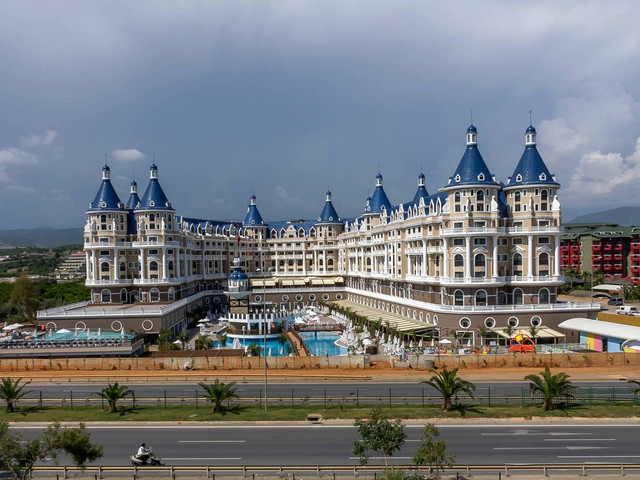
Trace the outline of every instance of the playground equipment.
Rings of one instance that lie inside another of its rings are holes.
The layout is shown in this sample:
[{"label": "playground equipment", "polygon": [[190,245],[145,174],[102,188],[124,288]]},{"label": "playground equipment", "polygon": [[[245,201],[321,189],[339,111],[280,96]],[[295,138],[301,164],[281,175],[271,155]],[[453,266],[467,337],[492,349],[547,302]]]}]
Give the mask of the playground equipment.
[{"label": "playground equipment", "polygon": [[510,352],[521,352],[519,353],[528,352],[535,352],[535,345],[533,341],[530,337],[526,335],[520,332],[511,339],[511,343],[508,350]]}]

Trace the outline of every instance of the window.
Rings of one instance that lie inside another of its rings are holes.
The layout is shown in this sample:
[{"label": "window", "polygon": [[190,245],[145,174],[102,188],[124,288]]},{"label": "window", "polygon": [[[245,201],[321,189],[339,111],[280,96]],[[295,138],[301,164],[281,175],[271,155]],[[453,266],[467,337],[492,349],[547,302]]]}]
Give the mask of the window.
[{"label": "window", "polygon": [[550,242],[550,238],[548,237],[539,237],[538,239],[538,243],[541,244],[549,244]]},{"label": "window", "polygon": [[485,290],[480,290],[476,292],[475,296],[475,300],[476,306],[486,306],[487,304],[487,294]]},{"label": "window", "polygon": [[464,295],[462,291],[457,289],[454,293],[454,303],[456,306],[460,306],[464,305]]},{"label": "window", "polygon": [[489,317],[484,320],[484,326],[487,328],[491,329],[495,327],[496,323],[495,319],[491,317]]},{"label": "window", "polygon": [[513,295],[514,305],[523,305],[524,301],[524,297],[523,292],[520,288],[514,290]]},{"label": "window", "polygon": [[459,326],[464,329],[466,329],[470,328],[471,324],[470,318],[464,317],[459,320]]},{"label": "window", "polygon": [[104,303],[110,303],[111,301],[111,294],[110,290],[106,289],[105,289],[101,291],[101,302]]},{"label": "window", "polygon": [[149,301],[152,302],[159,302],[160,298],[160,294],[158,289],[156,288],[152,288],[149,293]]},{"label": "window", "polygon": [[514,237],[512,241],[513,245],[522,245],[524,241],[525,240],[521,237]]},{"label": "window", "polygon": [[480,238],[474,238],[474,245],[479,246],[487,245],[486,244],[486,238],[482,237]]},{"label": "window", "polygon": [[453,245],[456,246],[464,246],[464,239],[462,238],[454,238],[453,241]]},{"label": "window", "polygon": [[519,319],[516,317],[510,317],[507,322],[507,324],[514,328],[518,326],[519,322]]},{"label": "window", "polygon": [[542,324],[542,319],[538,316],[533,316],[530,320],[530,322],[531,326],[538,327],[540,327]]},{"label": "window", "polygon": [[483,254],[479,254],[475,256],[475,267],[485,267],[486,261],[485,255]]},{"label": "window", "polygon": [[538,303],[541,304],[548,304],[550,301],[550,294],[548,289],[544,288],[538,292]]},{"label": "window", "polygon": [[458,254],[454,256],[454,266],[457,267],[463,267],[464,265],[464,259],[463,255],[459,254]]}]

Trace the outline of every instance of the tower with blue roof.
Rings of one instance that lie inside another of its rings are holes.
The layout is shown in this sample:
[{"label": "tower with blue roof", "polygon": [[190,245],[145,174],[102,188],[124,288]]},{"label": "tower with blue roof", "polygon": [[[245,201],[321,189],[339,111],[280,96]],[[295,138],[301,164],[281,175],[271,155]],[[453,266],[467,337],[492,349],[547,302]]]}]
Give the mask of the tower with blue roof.
[{"label": "tower with blue roof", "polygon": [[378,225],[380,222],[380,215],[388,216],[392,206],[390,201],[383,187],[383,176],[378,172],[375,178],[375,189],[372,195],[367,200],[364,211],[362,215],[364,221],[370,226]]},{"label": "tower with blue roof", "polygon": [[149,169],[149,182],[145,191],[134,210],[135,211],[138,228],[139,233],[150,232],[155,232],[168,230],[170,231],[174,229],[175,224],[174,214],[175,210],[169,201],[160,184],[158,176],[158,167],[153,163]]},{"label": "tower with blue roof", "polygon": [[250,200],[245,217],[242,224],[245,232],[248,237],[253,238],[266,240],[268,236],[268,229],[269,225],[265,223],[258,209],[257,205],[256,196],[252,194]]},{"label": "tower with blue roof", "polygon": [[333,205],[331,191],[326,191],[325,204],[322,211],[315,224],[317,229],[318,235],[320,238],[334,237],[338,235],[342,232],[342,220],[339,216]]}]

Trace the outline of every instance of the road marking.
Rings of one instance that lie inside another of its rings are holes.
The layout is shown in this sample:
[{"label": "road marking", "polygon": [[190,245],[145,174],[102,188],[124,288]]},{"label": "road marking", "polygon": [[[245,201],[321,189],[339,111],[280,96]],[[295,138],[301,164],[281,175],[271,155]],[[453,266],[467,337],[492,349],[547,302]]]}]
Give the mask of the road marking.
[{"label": "road marking", "polygon": [[481,433],[481,436],[520,436],[524,435],[529,436],[539,436],[543,435],[558,436],[587,435],[589,435],[592,433],[586,432],[581,433],[575,432],[568,433],[560,432],[539,432],[524,430],[519,431],[506,433]]},{"label": "road marking", "polygon": [[593,438],[551,438],[549,439],[543,439],[544,441],[551,442],[577,441],[579,442],[594,441],[616,441],[616,439],[614,438],[605,438],[601,439]]},{"label": "road marking", "polygon": [[552,447],[494,447],[493,450],[556,450],[559,448],[565,448],[569,450],[585,450],[606,449],[610,449],[615,447],[593,446],[569,446],[559,447],[556,446]]},{"label": "road marking", "polygon": [[[413,458],[411,457],[407,457],[394,456],[387,458],[390,460],[397,459],[401,459],[405,460]],[[376,457],[372,456],[367,458],[377,460],[383,460],[386,458],[384,457]],[[351,460],[360,460],[360,457],[348,457],[350,461]]]},{"label": "road marking", "polygon": [[591,455],[585,456],[571,455],[568,455],[564,456],[559,456],[556,458],[640,458],[640,455]]},{"label": "road marking", "polygon": [[178,443],[246,443],[246,440],[179,440]]},{"label": "road marking", "polygon": [[162,459],[166,461],[218,461],[237,460],[241,460],[241,457],[197,457],[199,458],[191,457],[163,457]]}]

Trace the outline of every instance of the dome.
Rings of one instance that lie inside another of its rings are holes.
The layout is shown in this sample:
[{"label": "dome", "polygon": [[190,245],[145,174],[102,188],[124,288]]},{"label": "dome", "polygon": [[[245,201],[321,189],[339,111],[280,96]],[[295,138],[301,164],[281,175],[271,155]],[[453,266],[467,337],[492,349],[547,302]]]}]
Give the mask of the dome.
[{"label": "dome", "polygon": [[243,272],[240,268],[237,268],[233,271],[232,271],[228,278],[230,280],[236,281],[247,280],[248,278],[247,274]]},{"label": "dome", "polygon": [[524,133],[536,133],[536,129],[531,125],[526,129],[526,132]]},{"label": "dome", "polygon": [[477,131],[476,127],[472,124],[468,127],[467,132],[468,133],[477,133]]}]

